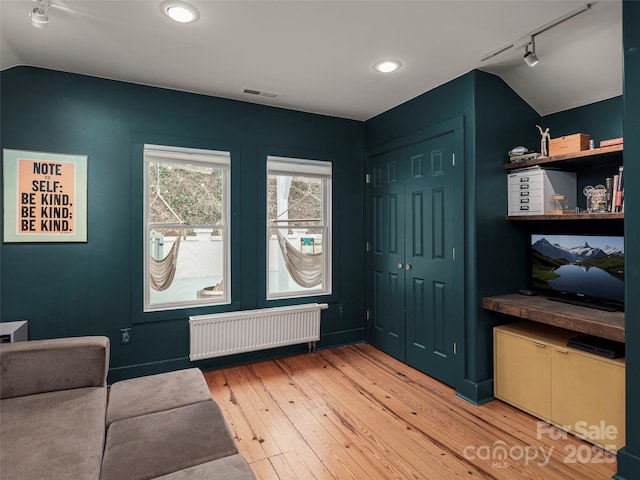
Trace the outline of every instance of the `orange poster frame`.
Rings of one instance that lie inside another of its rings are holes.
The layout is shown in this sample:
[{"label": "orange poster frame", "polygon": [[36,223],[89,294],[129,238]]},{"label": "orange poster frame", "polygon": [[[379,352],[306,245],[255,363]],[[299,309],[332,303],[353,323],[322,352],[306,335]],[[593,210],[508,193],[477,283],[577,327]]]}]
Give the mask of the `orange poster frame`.
[{"label": "orange poster frame", "polygon": [[3,238],[5,243],[44,242],[87,242],[87,156],[3,149],[4,209]]}]

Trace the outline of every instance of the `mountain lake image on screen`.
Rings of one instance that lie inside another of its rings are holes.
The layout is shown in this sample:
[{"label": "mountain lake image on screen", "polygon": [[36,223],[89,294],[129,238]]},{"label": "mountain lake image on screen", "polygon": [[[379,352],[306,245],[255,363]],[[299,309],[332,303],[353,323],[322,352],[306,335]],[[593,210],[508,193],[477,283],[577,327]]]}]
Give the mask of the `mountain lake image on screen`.
[{"label": "mountain lake image on screen", "polygon": [[531,287],[545,294],[568,297],[583,300],[587,303],[599,303],[610,304],[622,310],[624,305],[624,237],[605,235],[577,235],[531,234]]}]

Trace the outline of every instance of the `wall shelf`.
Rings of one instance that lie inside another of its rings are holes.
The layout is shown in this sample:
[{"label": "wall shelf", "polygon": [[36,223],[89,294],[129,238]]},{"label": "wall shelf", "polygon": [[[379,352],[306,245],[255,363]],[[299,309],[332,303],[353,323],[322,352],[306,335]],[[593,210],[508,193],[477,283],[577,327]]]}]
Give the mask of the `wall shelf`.
[{"label": "wall shelf", "polygon": [[624,312],[607,312],[585,307],[572,305],[549,301],[546,296],[527,296],[515,294],[506,295],[483,298],[483,307],[488,310],[499,312],[504,314],[566,329],[581,333],[588,334],[621,342],[625,342]]},{"label": "wall shelf", "polygon": [[[623,151],[623,144],[572,153],[539,158],[531,161],[510,163],[505,165],[505,169],[512,170],[535,166],[539,166],[552,165],[556,166],[560,164],[567,166],[572,162],[574,169],[578,164],[582,164],[587,160],[597,161],[608,160],[612,160],[621,156]],[[624,220],[624,212],[591,213],[552,215],[508,215],[504,218],[509,221],[565,221]]]},{"label": "wall shelf", "polygon": [[557,155],[549,157],[541,157],[535,160],[520,162],[516,162],[505,164],[505,169],[510,170],[523,168],[540,165],[545,165],[552,164],[574,160],[583,160],[611,155],[621,153],[623,152],[623,145],[613,145],[615,146],[604,147],[567,154]]},{"label": "wall shelf", "polygon": [[551,215],[508,215],[504,218],[509,221],[545,221],[549,220],[554,221],[560,220],[563,221],[581,220],[579,221],[602,220],[624,220],[624,212],[617,212],[615,213],[593,213],[573,214]]}]

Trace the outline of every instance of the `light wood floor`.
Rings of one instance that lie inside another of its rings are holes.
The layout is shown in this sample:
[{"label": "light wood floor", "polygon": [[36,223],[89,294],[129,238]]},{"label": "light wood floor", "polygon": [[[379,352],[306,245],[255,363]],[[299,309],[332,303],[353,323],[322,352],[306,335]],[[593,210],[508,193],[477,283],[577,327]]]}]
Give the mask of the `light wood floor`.
[{"label": "light wood floor", "polygon": [[258,479],[437,479],[448,480],[453,478],[571,480],[608,479],[616,472],[616,457],[571,436],[557,440],[561,433],[544,424],[538,435],[536,419],[498,400],[478,407],[457,397],[453,389],[409,367],[368,345],[355,345],[237,367],[204,372],[213,396],[220,405],[240,450],[247,460]]}]

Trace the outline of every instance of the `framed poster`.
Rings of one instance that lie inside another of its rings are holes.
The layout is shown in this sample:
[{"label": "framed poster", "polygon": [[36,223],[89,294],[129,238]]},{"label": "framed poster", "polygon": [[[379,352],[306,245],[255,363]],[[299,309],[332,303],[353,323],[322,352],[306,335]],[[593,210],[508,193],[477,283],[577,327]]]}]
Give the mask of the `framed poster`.
[{"label": "framed poster", "polygon": [[87,156],[59,154],[3,149],[4,209],[4,243],[27,242],[87,242]]}]

